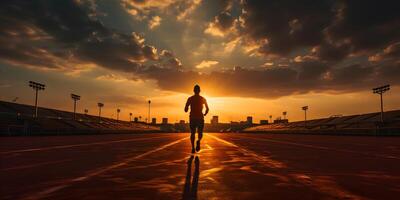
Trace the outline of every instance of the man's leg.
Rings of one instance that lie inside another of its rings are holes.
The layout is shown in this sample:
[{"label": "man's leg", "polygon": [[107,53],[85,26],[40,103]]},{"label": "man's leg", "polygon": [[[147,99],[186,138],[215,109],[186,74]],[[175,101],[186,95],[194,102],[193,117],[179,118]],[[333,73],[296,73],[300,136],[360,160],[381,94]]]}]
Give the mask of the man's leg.
[{"label": "man's leg", "polygon": [[199,150],[200,152],[200,142],[203,136],[204,120],[199,120],[198,131],[198,138],[196,148],[197,153]]},{"label": "man's leg", "polygon": [[193,123],[191,119],[190,124],[191,135],[190,137],[192,148],[192,153],[195,153],[195,149],[194,145],[195,139],[196,127],[194,123]]}]

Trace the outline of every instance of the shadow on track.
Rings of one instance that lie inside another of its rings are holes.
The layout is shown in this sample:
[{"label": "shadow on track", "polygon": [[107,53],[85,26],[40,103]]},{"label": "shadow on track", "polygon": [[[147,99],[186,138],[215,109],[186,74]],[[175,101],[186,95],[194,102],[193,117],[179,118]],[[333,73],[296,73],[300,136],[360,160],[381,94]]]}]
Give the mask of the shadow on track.
[{"label": "shadow on track", "polygon": [[[195,156],[191,155],[187,162],[187,172],[184,187],[182,198],[182,199],[186,200],[190,200],[197,199],[197,191],[198,187],[199,171],[200,160],[198,156],[194,157]],[[192,174],[191,171],[192,171],[191,168],[193,160],[194,159],[195,159],[194,164],[195,162],[195,169],[193,175],[193,179],[191,179]]]}]

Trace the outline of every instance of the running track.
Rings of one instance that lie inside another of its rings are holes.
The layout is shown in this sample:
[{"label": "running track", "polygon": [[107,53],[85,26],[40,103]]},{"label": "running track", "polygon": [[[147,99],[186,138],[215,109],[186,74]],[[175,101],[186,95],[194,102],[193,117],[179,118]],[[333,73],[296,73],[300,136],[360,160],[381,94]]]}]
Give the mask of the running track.
[{"label": "running track", "polygon": [[343,199],[397,199],[400,195],[400,137],[376,137],[252,134],[229,134],[209,133],[204,136],[201,152],[191,157],[188,134],[165,133],[155,134],[33,137],[4,137],[0,139],[0,199],[161,199]]}]

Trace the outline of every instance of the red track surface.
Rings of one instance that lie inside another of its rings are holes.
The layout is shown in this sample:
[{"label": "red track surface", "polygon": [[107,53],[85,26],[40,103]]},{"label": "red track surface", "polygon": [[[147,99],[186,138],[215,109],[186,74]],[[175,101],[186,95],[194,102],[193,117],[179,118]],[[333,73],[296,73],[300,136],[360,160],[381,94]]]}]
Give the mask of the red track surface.
[{"label": "red track surface", "polygon": [[191,158],[188,134],[138,134],[132,135],[59,136],[49,137],[19,137],[1,138],[0,143],[0,195],[1,199],[176,199],[197,197],[199,199],[335,199],[339,198],[354,199],[398,199],[400,192],[400,137],[369,137],[335,136],[246,134],[205,134],[202,144],[202,151]]}]

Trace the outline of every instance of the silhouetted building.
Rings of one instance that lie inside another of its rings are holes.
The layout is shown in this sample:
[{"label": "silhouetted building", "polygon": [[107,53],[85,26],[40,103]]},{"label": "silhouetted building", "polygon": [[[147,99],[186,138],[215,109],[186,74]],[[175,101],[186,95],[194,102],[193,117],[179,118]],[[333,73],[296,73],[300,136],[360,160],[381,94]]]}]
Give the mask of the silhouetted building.
[{"label": "silhouetted building", "polygon": [[185,124],[185,120],[181,120],[180,119],[179,124]]},{"label": "silhouetted building", "polygon": [[268,124],[268,120],[260,120],[260,124],[263,125]]},{"label": "silhouetted building", "polygon": [[247,121],[247,124],[253,124],[253,117],[252,116],[248,116],[247,119],[246,123]]},{"label": "silhouetted building", "polygon": [[162,124],[168,124],[168,118],[162,118]]},{"label": "silhouetted building", "polygon": [[156,124],[156,118],[152,118],[151,124]]},{"label": "silhouetted building", "polygon": [[219,123],[218,116],[213,116],[211,120],[211,124],[213,125],[217,125]]}]

